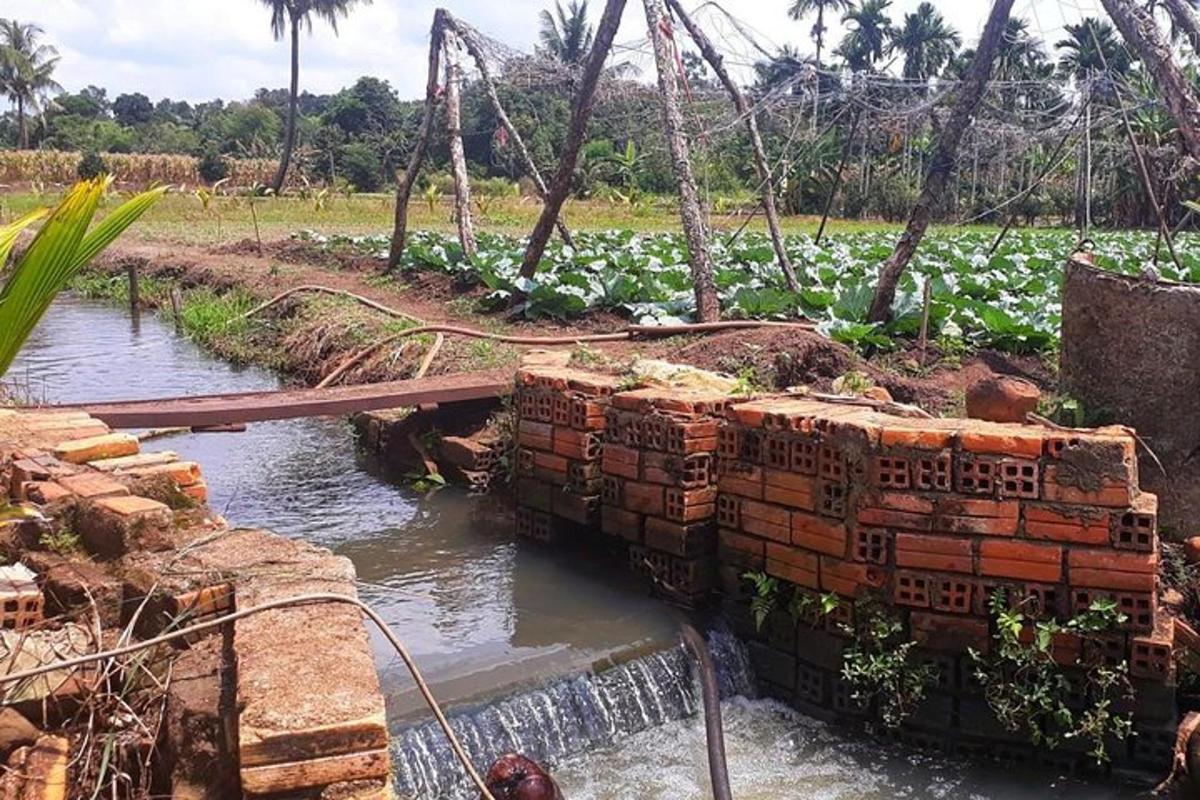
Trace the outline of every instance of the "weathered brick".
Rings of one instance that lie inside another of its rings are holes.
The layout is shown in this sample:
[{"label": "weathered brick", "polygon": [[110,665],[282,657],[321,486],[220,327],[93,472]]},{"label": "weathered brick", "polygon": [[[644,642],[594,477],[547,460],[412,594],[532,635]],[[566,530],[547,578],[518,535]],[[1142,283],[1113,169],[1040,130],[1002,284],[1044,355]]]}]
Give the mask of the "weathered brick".
[{"label": "weathered brick", "polygon": [[639,469],[641,453],[635,449],[607,442],[602,449],[601,461],[602,465],[602,471],[606,474],[619,476],[633,480],[637,480],[641,474]]},{"label": "weathered brick", "polygon": [[975,422],[959,433],[959,443],[963,450],[970,453],[1004,456],[1019,458],[1036,459],[1041,456],[1043,447],[1043,434],[1040,429],[1028,426],[994,423]]},{"label": "weathered brick", "polygon": [[101,498],[83,505],[76,514],[76,529],[84,545],[89,552],[105,558],[117,557],[136,549],[163,550],[171,545],[168,535],[172,526],[173,514],[165,504],[139,496],[116,496]]},{"label": "weathered brick", "polygon": [[516,484],[516,497],[519,504],[541,511],[546,512],[551,512],[551,498],[555,488],[552,484],[532,478],[518,478]]},{"label": "weathered brick", "polygon": [[897,533],[895,538],[896,566],[962,573],[969,573],[973,571],[972,544],[969,539],[942,536],[908,533]]},{"label": "weathered brick", "polygon": [[759,501],[746,499],[741,502],[741,515],[743,520],[748,518],[757,519],[774,524],[785,526],[791,526],[791,513],[785,508]]},{"label": "weathered brick", "polygon": [[770,522],[765,520],[747,517],[743,514],[741,518],[742,530],[748,533],[786,544],[791,542],[791,530],[790,525]]},{"label": "weathered brick", "polygon": [[909,512],[892,510],[884,508],[865,507],[858,510],[857,521],[861,524],[873,526],[914,530],[930,530],[934,520],[930,515]]},{"label": "weathered brick", "polygon": [[930,649],[955,653],[961,653],[971,648],[984,653],[988,652],[990,643],[987,620],[940,613],[915,611],[909,616],[912,639],[922,646]]},{"label": "weathered brick", "polygon": [[560,456],[581,461],[592,461],[600,456],[600,438],[597,434],[587,431],[579,431],[561,426],[554,429],[553,438],[553,451]]},{"label": "weathered brick", "polygon": [[664,512],[664,487],[659,485],[631,482],[626,483],[623,488],[623,499],[624,507],[628,510],[649,515],[662,516]]},{"label": "weathered brick", "polygon": [[1153,592],[1157,585],[1157,552],[1148,553],[1105,549],[1073,549],[1068,552],[1069,580],[1072,586],[1102,589],[1109,589],[1126,592]]},{"label": "weathered brick", "polygon": [[561,482],[565,483],[568,467],[568,462],[565,457],[549,452],[535,451],[534,456],[534,462],[535,470],[540,469],[559,474],[561,477]]},{"label": "weathered brick", "polygon": [[884,529],[857,527],[853,533],[852,559],[860,562],[881,565],[887,564],[891,538],[891,534]]},{"label": "weathered brick", "polygon": [[644,541],[646,546],[660,550],[681,558],[690,558],[710,554],[715,549],[717,540],[716,528],[710,522],[687,524],[673,522],[656,517],[647,517],[644,526]]},{"label": "weathered brick", "polygon": [[792,512],[791,517],[791,544],[841,558],[845,558],[847,554],[847,528],[843,523],[832,522],[804,512]]},{"label": "weathered brick", "polygon": [[729,462],[722,460],[717,478],[717,485],[720,492],[758,500],[763,500],[763,470],[760,466],[749,464],[745,462]]},{"label": "weathered brick", "polygon": [[788,546],[768,541],[766,545],[766,573],[798,585],[813,589],[819,588],[819,562],[816,554],[804,552]]},{"label": "weathered brick", "polygon": [[997,539],[985,539],[980,544],[979,574],[986,576],[1002,577],[1049,583],[1055,583],[1062,579],[1062,548],[1052,545]]},{"label": "weathered brick", "polygon": [[643,516],[631,511],[608,505],[602,505],[600,511],[601,529],[605,534],[625,539],[637,543],[641,543],[643,539],[642,524]]},{"label": "weathered brick", "polygon": [[1157,540],[1157,515],[1158,503],[1156,495],[1141,492],[1134,499],[1131,507],[1113,514],[1111,540],[1116,548],[1148,551],[1153,549]]},{"label": "weathered brick", "polygon": [[934,512],[935,505],[933,501],[919,495],[900,492],[883,492],[871,498],[871,505],[881,508],[918,514],[930,514]]},{"label": "weathered brick", "polygon": [[119,432],[102,435],[83,438],[61,443],[54,450],[55,457],[67,463],[82,464],[92,460],[114,458],[133,455],[139,452],[139,443],[137,437]]},{"label": "weathered brick", "polygon": [[555,491],[552,496],[552,513],[559,517],[569,520],[583,526],[592,525],[596,520],[600,505],[598,496],[583,496],[563,491]]},{"label": "weathered brick", "polygon": [[909,427],[898,421],[894,422],[889,419],[888,423],[884,425],[881,434],[881,444],[885,447],[899,447],[926,450],[941,450],[952,446],[955,433],[953,430],[918,426]]},{"label": "weathered brick", "polygon": [[667,519],[678,522],[688,523],[711,519],[715,517],[717,492],[716,487],[688,490],[670,487],[665,490],[664,507],[664,514]]},{"label": "weathered brick", "polygon": [[766,542],[762,539],[746,535],[727,528],[720,528],[718,536],[721,563],[732,563],[747,570],[762,570],[765,564]]},{"label": "weathered brick", "polygon": [[553,451],[553,426],[547,422],[538,422],[527,419],[521,419],[518,424],[517,441],[520,446],[548,452]]},{"label": "weathered brick", "polygon": [[1025,533],[1030,538],[1076,544],[1106,545],[1110,542],[1110,513],[1085,507],[1051,506],[1028,504],[1025,508]]},{"label": "weathered brick", "polygon": [[1130,483],[1103,476],[1093,476],[1086,487],[1075,485],[1073,481],[1063,479],[1068,477],[1059,464],[1048,464],[1044,471],[1043,494],[1044,499],[1051,502],[1109,507],[1128,507],[1132,502],[1135,489]]},{"label": "weathered brick", "polygon": [[873,566],[849,562],[823,555],[820,559],[820,588],[825,591],[831,591],[843,596],[852,597],[857,595],[860,588],[873,589],[883,585],[885,578],[885,571]]},{"label": "weathered brick", "polygon": [[892,596],[893,602],[898,605],[921,608],[929,608],[931,600],[931,578],[927,574],[902,571],[897,571],[895,575]]}]

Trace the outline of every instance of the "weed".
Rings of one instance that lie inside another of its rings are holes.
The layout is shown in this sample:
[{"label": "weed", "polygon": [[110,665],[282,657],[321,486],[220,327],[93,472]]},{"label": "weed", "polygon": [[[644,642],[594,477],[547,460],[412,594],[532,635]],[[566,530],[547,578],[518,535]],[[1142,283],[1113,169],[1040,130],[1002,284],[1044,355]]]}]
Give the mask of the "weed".
[{"label": "weed", "polygon": [[762,572],[747,572],[742,575],[743,579],[751,583],[753,591],[750,601],[751,613],[755,623],[756,629],[761,631],[763,624],[776,605],[781,585],[777,579]]},{"label": "weed", "polygon": [[59,555],[71,555],[82,551],[82,543],[79,536],[70,525],[64,524],[56,529],[50,528],[42,529],[39,534],[39,543],[48,550]]},{"label": "weed", "polygon": [[511,395],[501,398],[500,407],[489,419],[488,428],[495,433],[495,443],[492,447],[498,454],[492,474],[493,480],[499,479],[504,485],[512,485],[515,475],[518,417],[516,405]]},{"label": "weed", "polygon": [[843,654],[842,676],[851,686],[853,699],[865,707],[875,704],[880,721],[886,728],[896,728],[921,704],[938,678],[939,672],[935,665],[917,662],[911,655],[916,642],[906,638],[903,623],[874,602],[864,600],[857,603],[854,624],[841,626],[852,639]]},{"label": "weed", "polygon": [[[1099,764],[1109,761],[1107,746],[1111,739],[1124,740],[1131,734],[1131,717],[1114,712],[1114,702],[1133,695],[1124,662],[1114,668],[1103,663],[1086,663],[1076,658],[1075,665],[1084,668],[1075,686],[1053,655],[1057,637],[1066,633],[1086,641],[1124,621],[1113,600],[1095,600],[1088,609],[1062,625],[1053,620],[1033,620],[1024,613],[1025,602],[1010,604],[1005,591],[996,591],[989,600],[989,609],[996,622],[996,645],[987,656],[972,649],[968,652],[975,665],[975,678],[984,689],[985,696],[998,721],[1009,731],[1026,733],[1033,744],[1055,749],[1065,740],[1076,739],[1089,746],[1088,752]],[[1085,700],[1081,711],[1076,703],[1080,694]]]},{"label": "weed", "polygon": [[850,370],[833,381],[831,387],[835,393],[845,395],[860,396],[867,390],[874,386],[874,382],[866,373],[856,370]]}]

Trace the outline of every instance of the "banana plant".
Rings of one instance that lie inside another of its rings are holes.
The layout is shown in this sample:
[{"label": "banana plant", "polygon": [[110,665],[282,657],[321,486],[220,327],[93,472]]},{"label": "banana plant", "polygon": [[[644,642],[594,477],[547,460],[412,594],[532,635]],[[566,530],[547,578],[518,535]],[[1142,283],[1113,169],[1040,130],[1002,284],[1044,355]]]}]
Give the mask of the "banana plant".
[{"label": "banana plant", "polygon": [[5,264],[20,233],[42,217],[46,218],[29,246],[14,263],[0,292],[0,377],[5,374],[22,346],[55,297],[83,267],[98,255],[160,198],[167,188],[162,187],[143,192],[123,203],[92,227],[93,218],[112,180],[108,175],[77,183],[55,208],[34,212],[0,228],[0,269]]}]

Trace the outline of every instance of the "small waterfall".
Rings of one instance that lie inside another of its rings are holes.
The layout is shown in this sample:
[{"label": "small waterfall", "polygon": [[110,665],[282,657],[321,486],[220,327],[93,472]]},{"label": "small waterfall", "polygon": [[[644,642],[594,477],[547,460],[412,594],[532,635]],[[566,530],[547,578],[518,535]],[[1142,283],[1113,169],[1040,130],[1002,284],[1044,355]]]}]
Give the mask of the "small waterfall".
[{"label": "small waterfall", "polygon": [[[557,759],[614,743],[618,738],[700,712],[701,700],[691,660],[682,646],[643,656],[598,673],[567,678],[478,707],[449,714],[450,724],[481,773],[502,753],[519,752],[543,764],[553,765]],[[474,797],[472,792],[441,730],[433,720],[406,729],[393,738],[394,781],[401,797],[438,798]],[[723,697],[751,694],[754,684],[745,650],[735,637],[724,631],[713,631],[708,637]]]}]

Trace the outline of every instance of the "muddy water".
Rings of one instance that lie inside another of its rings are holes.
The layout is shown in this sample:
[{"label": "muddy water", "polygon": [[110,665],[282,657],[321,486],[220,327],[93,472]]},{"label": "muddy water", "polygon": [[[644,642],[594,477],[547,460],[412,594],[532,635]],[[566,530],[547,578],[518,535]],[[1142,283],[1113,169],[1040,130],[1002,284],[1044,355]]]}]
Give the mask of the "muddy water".
[{"label": "muddy water", "polygon": [[[154,443],[203,464],[214,508],[239,525],[261,525],[329,547],[356,563],[364,598],[376,605],[414,651],[439,696],[468,708],[498,694],[514,695],[582,671],[593,663],[660,651],[674,641],[674,613],[628,586],[618,565],[599,565],[514,542],[506,522],[486,504],[449,489],[422,496],[356,452],[350,430],[344,421],[310,419],[252,425],[246,433],[183,435]],[[725,703],[733,794],[741,800],[798,799],[871,800],[890,798],[1131,798],[1138,789],[1115,781],[1087,784],[1035,770],[979,766],[884,746],[807,719],[770,702],[737,698]],[[272,388],[279,383],[269,372],[235,368],[211,358],[150,314],[135,321],[110,305],[65,298],[54,305],[8,376],[28,395],[51,402],[139,398]],[[708,797],[702,722],[665,713],[666,724],[599,739],[599,750],[558,757],[556,772],[569,800],[679,799]],[[393,657],[375,642],[394,729],[403,733],[418,718],[409,683]],[[545,708],[555,729],[576,724],[567,706]],[[399,753],[398,765],[415,762]]]}]

